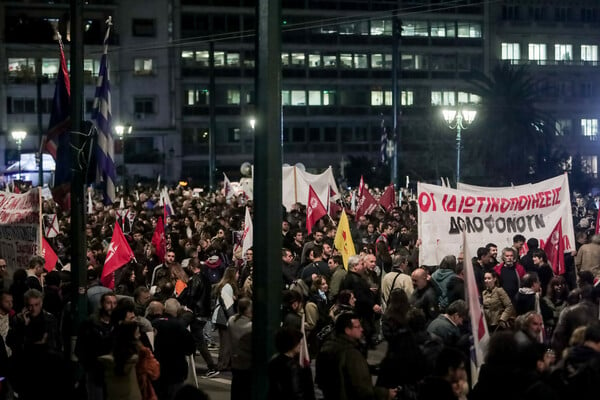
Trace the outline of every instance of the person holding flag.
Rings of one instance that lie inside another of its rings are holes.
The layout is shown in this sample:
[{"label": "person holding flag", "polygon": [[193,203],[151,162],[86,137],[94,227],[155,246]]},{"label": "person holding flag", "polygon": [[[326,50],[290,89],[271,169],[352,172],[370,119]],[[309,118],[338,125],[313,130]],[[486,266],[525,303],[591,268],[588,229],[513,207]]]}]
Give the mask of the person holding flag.
[{"label": "person holding flag", "polygon": [[114,276],[114,272],[135,258],[133,253],[118,223],[116,223],[113,232],[113,236],[109,246],[101,276],[102,285],[111,289],[114,289],[115,281]]}]

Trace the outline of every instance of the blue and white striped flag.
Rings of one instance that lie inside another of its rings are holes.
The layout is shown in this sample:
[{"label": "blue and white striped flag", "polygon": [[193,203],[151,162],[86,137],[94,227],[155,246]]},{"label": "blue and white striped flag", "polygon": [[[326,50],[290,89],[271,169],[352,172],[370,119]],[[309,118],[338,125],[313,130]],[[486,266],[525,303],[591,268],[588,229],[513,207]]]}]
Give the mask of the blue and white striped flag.
[{"label": "blue and white striped flag", "polygon": [[382,114],[381,127],[380,148],[380,161],[382,164],[386,162],[387,156],[386,158],[386,153],[388,138],[387,131],[385,125],[385,120]]},{"label": "blue and white striped flag", "polygon": [[114,161],[114,142],[112,130],[111,101],[109,74],[107,56],[109,34],[112,23],[112,17],[107,20],[107,29],[104,41],[104,51],[101,60],[92,114],[92,120],[97,132],[96,150],[97,164],[97,180],[101,183],[103,191],[103,200],[105,204],[112,204],[115,200],[115,189],[116,171]]}]

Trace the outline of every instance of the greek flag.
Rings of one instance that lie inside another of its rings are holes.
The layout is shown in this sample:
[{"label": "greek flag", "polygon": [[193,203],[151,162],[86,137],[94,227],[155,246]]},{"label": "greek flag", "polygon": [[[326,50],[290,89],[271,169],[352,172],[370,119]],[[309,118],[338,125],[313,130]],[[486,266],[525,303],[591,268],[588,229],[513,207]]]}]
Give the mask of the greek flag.
[{"label": "greek flag", "polygon": [[92,120],[97,133],[96,149],[97,165],[97,179],[101,184],[103,192],[103,200],[105,204],[112,204],[115,199],[115,189],[116,171],[114,163],[114,143],[112,131],[111,102],[109,75],[107,57],[108,41],[112,20],[110,16],[107,22],[108,26],[104,40],[104,51],[101,60],[92,114]]}]

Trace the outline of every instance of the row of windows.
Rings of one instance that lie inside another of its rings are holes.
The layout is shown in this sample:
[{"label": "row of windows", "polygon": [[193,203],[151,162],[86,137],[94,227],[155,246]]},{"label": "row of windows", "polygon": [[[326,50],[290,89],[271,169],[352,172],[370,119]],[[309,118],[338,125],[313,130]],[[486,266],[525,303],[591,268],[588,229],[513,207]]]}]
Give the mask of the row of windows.
[{"label": "row of windows", "polygon": [[[573,45],[565,43],[557,43],[553,45],[554,50],[553,61],[572,61],[577,56],[583,62],[598,62],[598,45],[580,45],[579,50],[579,54],[574,56],[573,49]],[[528,43],[527,50],[528,60],[533,61],[541,65],[545,64],[548,59],[547,48],[547,44],[543,43]],[[514,63],[518,63],[522,56],[521,43],[505,43],[501,43],[501,59],[505,60],[509,60]]]},{"label": "row of windows", "polygon": [[[300,52],[281,52],[282,67],[287,68],[312,68],[335,69],[339,68],[356,69],[392,69],[392,53],[360,53],[312,52],[308,53]],[[481,56],[477,55],[442,54],[426,54],[402,53],[400,63],[401,70],[409,70],[454,71],[458,70],[465,71],[471,70],[473,66],[480,65]],[[239,52],[214,51],[215,67],[240,67],[242,64],[247,67],[254,67],[254,54],[245,53],[241,59]],[[186,50],[181,53],[183,65],[188,66],[209,67],[210,52],[206,50],[195,51],[191,50]]]},{"label": "row of windows", "polygon": [[552,7],[541,5],[524,6],[514,5],[506,5],[502,7],[502,19],[507,20],[525,20],[566,22],[598,22],[600,13],[597,8],[583,7],[577,10],[572,7],[561,6],[557,7]]},{"label": "row of windows", "polygon": [[[9,96],[7,99],[7,114],[32,114],[37,113],[36,102],[36,98],[14,97]],[[156,114],[156,99],[152,97],[134,97],[134,112],[137,114]],[[49,98],[43,98],[41,102],[41,112],[44,114],[48,114],[51,112],[53,99]],[[90,114],[93,109],[93,99],[86,99],[85,104],[85,113]]]}]

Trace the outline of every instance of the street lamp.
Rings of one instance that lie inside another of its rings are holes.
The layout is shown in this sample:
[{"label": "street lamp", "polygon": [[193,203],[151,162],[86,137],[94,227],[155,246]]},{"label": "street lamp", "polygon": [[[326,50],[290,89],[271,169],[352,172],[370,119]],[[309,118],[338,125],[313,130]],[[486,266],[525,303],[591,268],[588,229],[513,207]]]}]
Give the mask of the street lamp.
[{"label": "street lamp", "polygon": [[125,140],[126,136],[132,134],[132,125],[128,124],[126,125],[115,125],[114,129],[119,138],[122,142],[123,166],[123,180],[124,192],[127,193],[127,176],[125,156]]},{"label": "street lamp", "polygon": [[460,181],[461,135],[461,131],[467,128],[472,123],[476,116],[476,110],[458,109],[443,109],[442,112],[445,120],[451,130],[456,130],[456,148],[457,152],[456,169],[456,183],[458,184]]},{"label": "street lamp", "polygon": [[26,137],[28,132],[19,130],[17,131],[12,131],[11,134],[12,138],[14,139],[17,145],[19,161],[18,160],[18,165],[19,179],[21,179],[21,157],[22,143]]}]

